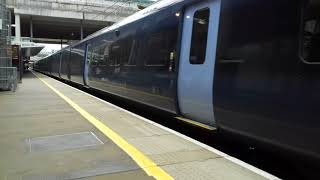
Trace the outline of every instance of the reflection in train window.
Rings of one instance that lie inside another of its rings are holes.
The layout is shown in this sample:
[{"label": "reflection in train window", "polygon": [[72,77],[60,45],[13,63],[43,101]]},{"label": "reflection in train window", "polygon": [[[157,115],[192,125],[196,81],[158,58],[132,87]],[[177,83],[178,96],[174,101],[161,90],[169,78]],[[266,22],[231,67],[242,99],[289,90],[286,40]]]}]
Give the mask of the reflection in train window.
[{"label": "reflection in train window", "polygon": [[103,55],[103,59],[105,63],[105,64],[109,64],[110,60],[110,51],[109,47],[111,47],[107,44],[104,44],[103,49],[102,47]]},{"label": "reflection in train window", "polygon": [[98,47],[94,47],[93,54],[93,63],[95,63],[101,66],[104,66],[106,63],[103,57],[103,53],[104,49],[102,46],[96,46]]},{"label": "reflection in train window", "polygon": [[210,12],[209,8],[207,8],[196,11],[193,18],[193,23],[192,36],[190,54],[190,59],[189,57],[190,64],[203,64],[205,60],[207,44],[208,30]]},{"label": "reflection in train window", "polygon": [[132,47],[131,48],[132,44],[132,38],[128,37],[127,37],[125,38],[121,40],[120,40],[119,44],[121,44],[120,63],[121,62],[123,62],[124,65],[135,65],[135,62],[131,60],[130,59],[130,54]]},{"label": "reflection in train window", "polygon": [[88,44],[87,47],[87,62],[90,63],[92,62],[93,49],[91,44]]},{"label": "reflection in train window", "polygon": [[131,45],[128,50],[130,49],[131,50],[127,52],[129,52],[129,56],[127,62],[125,62],[125,65],[128,66],[135,66],[136,64],[136,60],[137,48],[138,50],[136,40],[132,40],[134,41],[131,41]]},{"label": "reflection in train window", "polygon": [[310,63],[316,63],[314,62],[320,63],[320,0],[306,0],[306,3],[304,7],[303,14],[303,33],[302,52],[302,56],[304,60]]},{"label": "reflection in train window", "polygon": [[146,65],[149,66],[165,66],[165,63],[170,60],[169,59],[170,55],[169,51],[169,47],[167,41],[167,34],[165,33],[154,33],[149,36],[148,44],[148,48],[149,50],[147,54],[148,54],[148,57],[146,61]]},{"label": "reflection in train window", "polygon": [[111,58],[110,66],[118,66],[120,65],[121,49],[120,45],[116,43],[112,45],[111,48],[110,58]]}]

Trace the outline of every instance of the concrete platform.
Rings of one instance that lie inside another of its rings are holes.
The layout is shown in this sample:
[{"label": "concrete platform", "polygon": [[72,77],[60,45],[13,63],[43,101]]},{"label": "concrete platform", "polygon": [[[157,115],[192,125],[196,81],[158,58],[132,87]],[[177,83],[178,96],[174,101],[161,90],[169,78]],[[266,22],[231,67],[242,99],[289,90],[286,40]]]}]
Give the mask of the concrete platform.
[{"label": "concrete platform", "polygon": [[155,179],[213,179],[217,180],[234,179],[240,180],[261,179],[278,179],[276,177],[185,136],[153,122],[76,89],[56,80],[38,73],[28,73],[16,92],[0,92],[0,180],[39,180],[46,179],[50,180],[63,179]]}]

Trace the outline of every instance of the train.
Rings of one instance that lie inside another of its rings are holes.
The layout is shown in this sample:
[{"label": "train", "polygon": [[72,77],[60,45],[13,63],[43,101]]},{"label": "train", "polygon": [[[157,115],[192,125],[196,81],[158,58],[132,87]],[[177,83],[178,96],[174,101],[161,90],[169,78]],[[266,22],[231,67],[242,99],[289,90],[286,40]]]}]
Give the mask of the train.
[{"label": "train", "polygon": [[96,32],[82,40],[36,62],[33,69],[54,77],[148,106],[202,124],[236,134],[240,137],[246,137],[261,143],[275,146],[316,159],[320,159],[320,144],[317,139],[320,135],[320,74],[320,0],[162,0],[110,26]]}]

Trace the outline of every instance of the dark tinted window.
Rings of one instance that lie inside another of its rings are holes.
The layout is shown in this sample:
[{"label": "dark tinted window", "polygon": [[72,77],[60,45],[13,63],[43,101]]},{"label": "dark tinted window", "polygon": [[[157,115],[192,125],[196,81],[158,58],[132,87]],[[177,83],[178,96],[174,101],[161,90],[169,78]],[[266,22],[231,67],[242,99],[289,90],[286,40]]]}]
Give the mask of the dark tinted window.
[{"label": "dark tinted window", "polygon": [[92,58],[92,48],[91,44],[88,44],[87,47],[87,52],[86,57],[87,55],[86,59],[87,57],[87,63],[90,63]]},{"label": "dark tinted window", "polygon": [[146,62],[146,65],[157,66],[164,66],[168,60],[170,56],[169,48],[167,38],[167,34],[164,32],[160,32],[158,33],[154,33],[149,36],[148,42],[148,46],[149,50],[148,55],[149,55]]},{"label": "dark tinted window", "polygon": [[302,56],[304,60],[312,63],[313,62],[320,62],[320,0],[306,0],[304,5],[303,18],[303,39],[302,44],[303,42],[302,51]]},{"label": "dark tinted window", "polygon": [[115,43],[111,45],[111,50],[110,48],[111,53],[110,57],[111,57],[110,65],[113,66],[119,66],[121,61],[120,62],[121,58],[121,48],[120,44],[116,43]]},{"label": "dark tinted window", "polygon": [[205,60],[208,32],[209,18],[210,12],[209,8],[204,8],[206,9],[202,9],[195,12],[193,19],[192,39],[191,43],[190,56],[189,60],[191,64],[203,64]]},{"label": "dark tinted window", "polygon": [[89,54],[88,55],[88,59],[90,63],[90,66],[96,66],[98,62],[96,61],[96,57],[94,57],[98,55],[94,52],[94,46],[92,45],[91,44],[88,48]]},{"label": "dark tinted window", "polygon": [[97,63],[97,64],[101,66],[102,65],[106,65],[106,62],[104,56],[104,51],[105,49],[103,45],[99,45],[101,46],[94,47],[93,54],[93,61]]},{"label": "dark tinted window", "polygon": [[137,51],[138,50],[137,46],[137,42],[138,41],[135,40],[131,41],[131,45],[130,47],[130,42],[128,42],[128,46],[129,44],[128,49],[129,47],[128,51],[129,49],[128,53],[127,62],[125,62],[125,65],[132,66],[136,65],[136,61]]},{"label": "dark tinted window", "polygon": [[135,65],[135,62],[131,60],[130,62],[130,52],[132,48],[133,47],[131,47],[133,43],[132,42],[131,38],[130,37],[126,37],[124,38],[117,43],[120,45],[120,55],[119,60],[120,58],[120,63],[123,63],[125,65]]}]

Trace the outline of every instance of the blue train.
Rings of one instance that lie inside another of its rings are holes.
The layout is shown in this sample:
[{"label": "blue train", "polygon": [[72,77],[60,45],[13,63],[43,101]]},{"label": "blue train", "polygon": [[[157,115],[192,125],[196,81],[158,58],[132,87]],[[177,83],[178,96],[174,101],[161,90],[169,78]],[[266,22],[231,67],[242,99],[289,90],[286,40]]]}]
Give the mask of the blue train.
[{"label": "blue train", "polygon": [[320,65],[320,0],[163,0],[117,23],[95,33],[85,39],[35,63],[34,69],[56,77],[140,103],[222,130],[235,133],[242,137],[249,137],[265,144],[275,145],[319,160],[320,154],[320,144],[317,139],[320,135]]}]

